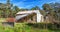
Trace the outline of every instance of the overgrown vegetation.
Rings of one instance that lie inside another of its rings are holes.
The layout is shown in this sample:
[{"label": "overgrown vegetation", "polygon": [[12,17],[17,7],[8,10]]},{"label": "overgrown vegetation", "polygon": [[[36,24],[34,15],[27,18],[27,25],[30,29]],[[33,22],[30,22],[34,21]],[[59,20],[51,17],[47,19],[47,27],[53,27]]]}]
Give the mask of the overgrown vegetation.
[{"label": "overgrown vegetation", "polygon": [[26,9],[28,8],[22,9],[24,8],[20,9],[18,6],[14,6],[14,4],[12,4],[11,5],[10,0],[7,0],[6,4],[2,3],[0,3],[0,18],[7,18],[12,16],[15,17],[17,12],[21,11],[32,10],[40,10],[40,12],[45,18],[47,16],[50,20],[52,22],[56,22],[60,21],[60,9],[59,6],[60,8],[60,3],[50,3],[48,4],[46,3],[42,5],[42,10],[37,6],[30,8],[32,9]]},{"label": "overgrown vegetation", "polygon": [[43,7],[42,11],[38,6],[33,7],[30,9],[25,9],[21,8],[23,9],[18,8],[18,6],[14,6],[14,5],[10,3],[10,0],[7,0],[7,3],[6,4],[0,3],[0,22],[4,21],[6,20],[4,19],[12,16],[15,17],[17,12],[27,10],[40,10],[41,14],[45,17],[46,20],[46,15],[50,20],[48,21],[50,21],[54,24],[48,23],[49,24],[45,23],[34,23],[36,24],[28,23],[29,24],[25,23],[17,23],[16,25],[16,22],[14,28],[9,27],[5,27],[0,23],[0,32],[60,32],[60,3],[52,3],[48,4],[46,3],[41,7]]},{"label": "overgrown vegetation", "polygon": [[0,32],[14,32],[14,28],[7,26],[3,26],[1,22],[0,25]]},{"label": "overgrown vegetation", "polygon": [[[48,23],[46,27],[45,23],[34,23],[34,24],[33,23],[15,23],[15,26],[14,27],[4,26],[0,23],[0,32],[60,32],[60,29],[57,28],[55,25],[53,26],[51,23]],[[60,28],[60,27],[59,27]],[[56,29],[57,28],[57,29]]]},{"label": "overgrown vegetation", "polygon": [[[57,27],[56,26],[52,26],[52,24],[48,23],[50,24],[46,24],[49,26],[45,26],[44,27],[45,23],[33,23],[35,24],[31,23],[16,23],[14,29],[15,27],[14,31],[17,32],[60,32],[60,29],[56,29]],[[47,27],[47,28],[46,29],[46,27]]]}]

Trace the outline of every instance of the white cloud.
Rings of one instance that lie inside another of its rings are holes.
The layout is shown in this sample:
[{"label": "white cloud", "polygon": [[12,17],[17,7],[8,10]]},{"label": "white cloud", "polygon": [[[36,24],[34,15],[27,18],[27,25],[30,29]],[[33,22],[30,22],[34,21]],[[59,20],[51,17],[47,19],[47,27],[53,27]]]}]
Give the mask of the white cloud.
[{"label": "white cloud", "polygon": [[24,2],[20,1],[22,2],[14,3],[12,4],[16,5],[24,5]]},{"label": "white cloud", "polygon": [[[19,7],[20,8],[27,8],[32,7],[36,5],[38,5],[43,6],[39,4],[50,3],[60,2],[60,0],[54,0],[48,1],[50,0],[46,1],[41,1],[35,2],[37,1],[30,2],[29,1],[27,5],[24,1],[28,1],[27,0],[23,0],[21,1],[16,3],[12,3],[15,5]],[[12,1],[13,0],[11,0],[11,1]],[[35,3],[36,3],[36,4],[35,5]]]},{"label": "white cloud", "polygon": [[[27,4],[23,1],[27,1],[25,0],[21,1],[17,3],[14,3],[14,5],[16,5],[20,7],[21,8],[26,8],[33,7],[35,4],[36,6],[35,2],[38,3],[36,1],[30,2],[27,3]],[[39,1],[38,0],[38,2],[39,2]]]}]

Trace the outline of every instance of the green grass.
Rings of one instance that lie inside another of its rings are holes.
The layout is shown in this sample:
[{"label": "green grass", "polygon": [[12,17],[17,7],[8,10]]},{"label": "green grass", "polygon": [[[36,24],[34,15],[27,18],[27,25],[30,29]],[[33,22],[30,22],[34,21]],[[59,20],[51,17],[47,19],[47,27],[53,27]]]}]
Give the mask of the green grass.
[{"label": "green grass", "polygon": [[31,26],[29,26],[24,23],[15,23],[15,24],[14,28],[10,27],[6,26],[8,27],[4,27],[0,22],[0,32],[60,32],[60,30],[55,30],[43,29],[35,28]]},{"label": "green grass", "polygon": [[5,22],[5,18],[0,18],[0,22]]},{"label": "green grass", "polygon": [[60,32],[60,30],[55,30],[43,29],[37,28],[30,26],[26,25],[26,23],[15,23],[15,24],[14,28],[10,27],[9,26],[5,27],[1,24],[1,22],[5,20],[5,18],[0,18],[0,28],[0,32]]},{"label": "green grass", "polygon": [[15,32],[60,32],[60,30],[55,30],[43,29],[35,28],[31,26],[29,26],[24,23],[18,23],[16,24],[15,25]]},{"label": "green grass", "polygon": [[14,32],[14,28],[10,27],[9,26],[5,27],[0,23],[0,32]]}]

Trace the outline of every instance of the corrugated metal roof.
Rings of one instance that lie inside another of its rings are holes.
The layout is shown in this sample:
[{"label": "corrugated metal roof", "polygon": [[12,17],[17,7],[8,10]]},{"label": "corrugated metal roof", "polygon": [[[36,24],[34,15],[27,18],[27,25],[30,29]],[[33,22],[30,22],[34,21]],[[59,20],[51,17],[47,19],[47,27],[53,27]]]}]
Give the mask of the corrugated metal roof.
[{"label": "corrugated metal roof", "polygon": [[29,14],[24,14],[26,15],[20,15],[16,16],[16,20],[18,20],[28,15]]},{"label": "corrugated metal roof", "polygon": [[[41,15],[39,11],[40,10],[34,10],[30,11],[21,11],[17,13],[16,20],[18,20],[22,18],[32,14],[35,13],[37,14],[37,17],[40,17]],[[20,14],[20,15],[19,16],[19,14]]]},{"label": "corrugated metal roof", "polygon": [[36,10],[32,10],[28,11],[21,11],[16,14],[27,14],[36,13],[38,11]]}]

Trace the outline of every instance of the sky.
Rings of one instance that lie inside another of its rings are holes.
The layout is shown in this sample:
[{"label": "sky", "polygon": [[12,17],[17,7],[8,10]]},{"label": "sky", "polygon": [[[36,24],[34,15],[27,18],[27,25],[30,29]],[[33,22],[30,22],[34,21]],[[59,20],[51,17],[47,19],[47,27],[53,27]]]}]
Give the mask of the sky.
[{"label": "sky", "polygon": [[[48,3],[52,3],[59,2],[60,4],[60,0],[10,0],[10,4],[11,2],[14,6],[18,6],[20,8],[24,8],[31,9],[33,7],[38,6],[41,10],[43,5],[43,4]],[[6,3],[7,0],[0,0],[0,3]]]}]

